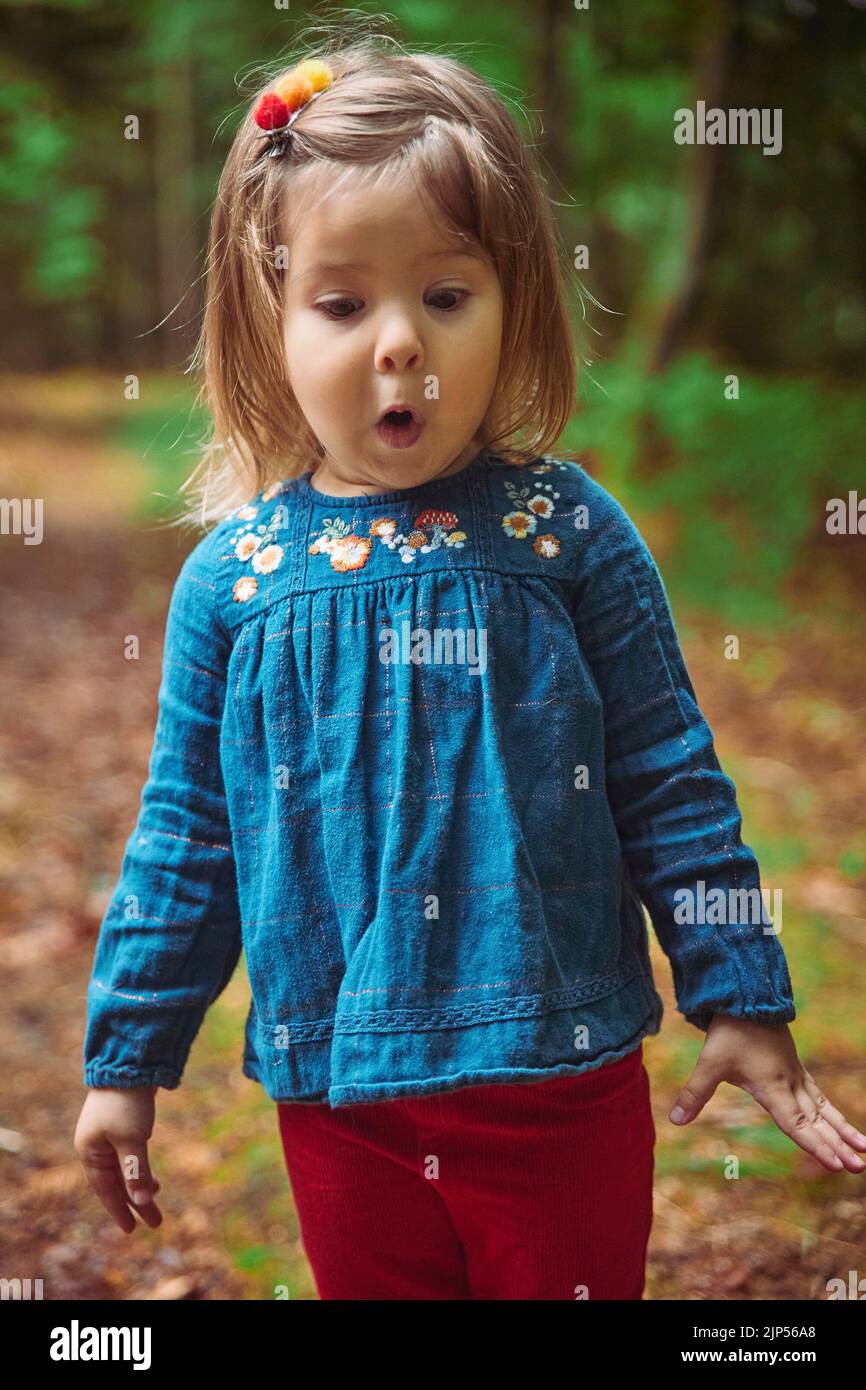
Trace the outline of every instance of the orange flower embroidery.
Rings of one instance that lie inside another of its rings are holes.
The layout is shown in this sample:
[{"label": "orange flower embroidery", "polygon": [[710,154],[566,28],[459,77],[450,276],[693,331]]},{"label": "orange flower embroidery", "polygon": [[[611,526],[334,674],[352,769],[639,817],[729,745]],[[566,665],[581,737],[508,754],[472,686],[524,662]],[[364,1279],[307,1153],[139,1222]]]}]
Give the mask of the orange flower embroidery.
[{"label": "orange flower embroidery", "polygon": [[403,563],[411,563],[419,553],[427,553],[445,545],[457,549],[463,548],[467,535],[464,531],[454,530],[459,519],[453,512],[426,508],[416,516],[413,529],[407,534],[398,533],[396,519],[386,516],[376,518],[369,524],[369,538],[349,532],[348,524],[340,518],[323,518],[323,533],[308,548],[310,554],[329,554],[333,568],[342,572],[362,568],[370,555],[374,539],[378,539],[388,550],[398,550]]},{"label": "orange flower embroidery", "polygon": [[373,544],[370,539],[361,537],[354,534],[350,534],[335,543],[330,552],[331,564],[336,571],[344,572],[362,568],[366,563]]}]

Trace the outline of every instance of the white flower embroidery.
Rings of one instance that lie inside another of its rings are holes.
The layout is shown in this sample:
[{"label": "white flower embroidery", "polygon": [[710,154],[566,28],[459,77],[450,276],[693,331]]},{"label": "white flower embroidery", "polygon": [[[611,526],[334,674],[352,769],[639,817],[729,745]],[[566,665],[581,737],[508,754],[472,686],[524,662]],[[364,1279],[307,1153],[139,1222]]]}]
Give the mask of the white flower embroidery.
[{"label": "white flower embroidery", "polygon": [[244,576],[236,581],[233,587],[233,597],[235,602],[246,602],[254,596],[258,588],[258,581],[252,576]]},{"label": "white flower embroidery", "polygon": [[259,546],[260,539],[251,534],[247,534],[238,541],[235,548],[235,554],[237,559],[242,562],[248,561]]}]

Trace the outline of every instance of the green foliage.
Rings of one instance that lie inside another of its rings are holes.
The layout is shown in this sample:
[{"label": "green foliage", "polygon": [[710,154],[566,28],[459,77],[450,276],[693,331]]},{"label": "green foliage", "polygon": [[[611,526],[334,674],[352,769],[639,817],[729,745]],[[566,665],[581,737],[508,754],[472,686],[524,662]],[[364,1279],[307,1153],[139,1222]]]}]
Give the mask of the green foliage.
[{"label": "green foliage", "polygon": [[861,849],[852,847],[845,850],[839,857],[838,864],[839,870],[847,877],[857,879],[864,875],[866,871],[866,855]]},{"label": "green foliage", "polygon": [[785,613],[779,587],[799,562],[805,546],[818,540],[825,529],[826,501],[862,484],[862,440],[866,426],[866,404],[861,391],[804,379],[740,374],[739,399],[725,399],[725,379],[731,368],[699,352],[683,353],[659,376],[646,375],[638,349],[630,345],[612,362],[594,366],[584,385],[585,403],[568,441],[603,460],[605,478],[640,510],[672,509],[682,522],[669,574],[693,600],[743,621],[781,621]]},{"label": "green foliage", "polygon": [[0,219],[6,253],[15,255],[19,264],[19,291],[29,303],[59,303],[80,297],[90,289],[102,264],[102,249],[95,229],[106,202],[102,189],[69,178],[69,171],[76,163],[78,126],[55,107],[49,106],[42,88],[34,80],[10,80],[0,83],[0,113],[6,137],[0,168]]},{"label": "green foliage", "polygon": [[201,455],[201,442],[207,430],[208,420],[206,412],[195,404],[195,390],[185,381],[158,379],[147,382],[143,399],[130,403],[118,416],[111,436],[114,442],[140,459],[146,470],[150,484],[141,497],[137,519],[142,522],[176,513],[179,505],[177,488],[193,471]]},{"label": "green foliage", "polygon": [[234,1262],[237,1268],[244,1272],[257,1272],[263,1269],[274,1256],[274,1252],[269,1246],[257,1245],[251,1245],[234,1252]]}]

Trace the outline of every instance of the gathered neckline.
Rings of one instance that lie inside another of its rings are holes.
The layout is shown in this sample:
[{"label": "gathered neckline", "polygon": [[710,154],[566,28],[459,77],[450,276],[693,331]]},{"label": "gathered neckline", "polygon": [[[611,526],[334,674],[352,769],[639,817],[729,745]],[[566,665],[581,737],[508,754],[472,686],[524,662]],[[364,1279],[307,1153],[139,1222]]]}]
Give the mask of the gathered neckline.
[{"label": "gathered neckline", "polygon": [[326,494],[311,485],[311,480],[315,470],[308,470],[298,478],[299,487],[313,499],[330,506],[378,506],[412,500],[430,492],[436,492],[457,484],[476,472],[491,455],[487,449],[483,449],[462,469],[456,473],[402,489],[394,489],[370,495],[342,496]]}]

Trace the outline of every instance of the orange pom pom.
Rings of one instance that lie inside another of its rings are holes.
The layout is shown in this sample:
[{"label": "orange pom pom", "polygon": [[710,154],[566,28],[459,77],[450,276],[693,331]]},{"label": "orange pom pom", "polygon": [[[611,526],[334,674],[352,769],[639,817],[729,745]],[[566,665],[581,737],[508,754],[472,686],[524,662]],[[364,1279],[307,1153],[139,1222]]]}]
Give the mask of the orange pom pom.
[{"label": "orange pom pom", "polygon": [[331,85],[334,75],[328,64],[321,60],[309,59],[302,62],[284,76],[275,82],[272,89],[285,103],[291,112],[300,108],[317,92]]},{"label": "orange pom pom", "polygon": [[309,80],[293,71],[285,77],[276,82],[271,90],[284,102],[290,112],[297,110],[309,100],[313,93],[313,89]]}]

